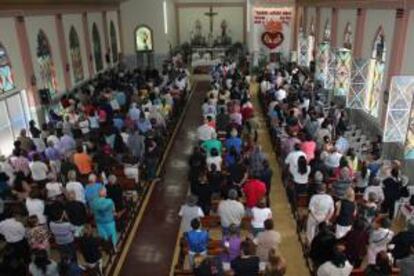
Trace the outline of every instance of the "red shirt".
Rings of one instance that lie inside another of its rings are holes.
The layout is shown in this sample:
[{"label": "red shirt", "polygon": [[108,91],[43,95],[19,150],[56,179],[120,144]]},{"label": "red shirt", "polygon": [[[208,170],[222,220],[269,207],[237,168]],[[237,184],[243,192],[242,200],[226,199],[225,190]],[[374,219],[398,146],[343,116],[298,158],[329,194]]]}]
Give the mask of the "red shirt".
[{"label": "red shirt", "polygon": [[259,180],[255,179],[248,179],[243,187],[243,191],[246,197],[246,207],[248,208],[252,208],[257,205],[258,202],[265,196],[266,192],[266,188],[265,183]]}]

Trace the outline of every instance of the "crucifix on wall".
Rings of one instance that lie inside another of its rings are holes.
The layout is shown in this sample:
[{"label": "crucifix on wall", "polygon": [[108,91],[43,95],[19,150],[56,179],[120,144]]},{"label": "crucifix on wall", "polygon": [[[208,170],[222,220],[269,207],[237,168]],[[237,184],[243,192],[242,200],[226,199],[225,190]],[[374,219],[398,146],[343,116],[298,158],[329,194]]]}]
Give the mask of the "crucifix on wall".
[{"label": "crucifix on wall", "polygon": [[218,15],[218,13],[217,12],[213,12],[213,7],[211,6],[210,5],[209,12],[205,13],[204,15],[209,17],[210,25],[210,32],[212,35],[213,31],[213,22],[214,16]]}]

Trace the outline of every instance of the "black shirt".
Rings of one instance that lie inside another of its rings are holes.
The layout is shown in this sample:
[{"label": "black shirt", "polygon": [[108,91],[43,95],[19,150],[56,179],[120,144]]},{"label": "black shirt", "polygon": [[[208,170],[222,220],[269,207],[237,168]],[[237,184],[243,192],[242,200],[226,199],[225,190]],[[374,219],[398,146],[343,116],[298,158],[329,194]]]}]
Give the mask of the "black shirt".
[{"label": "black shirt", "polygon": [[259,257],[255,256],[251,256],[243,258],[239,256],[231,262],[231,267],[234,272],[235,272],[235,276],[254,276],[259,275],[259,269],[260,269],[259,265],[260,261]]},{"label": "black shirt", "polygon": [[106,186],[107,190],[108,198],[112,199],[112,200],[114,203],[116,211],[120,211],[120,210],[124,209],[123,195],[123,191],[121,186],[118,184],[111,184],[113,185],[108,185]]},{"label": "black shirt", "polygon": [[85,224],[87,221],[87,216],[86,209],[85,205],[81,202],[77,201],[70,201],[66,203],[65,208],[66,213],[68,217],[70,223],[76,226],[80,226]]},{"label": "black shirt", "polygon": [[92,263],[90,264],[96,263],[100,258],[101,260],[101,253],[99,249],[99,239],[94,237],[90,237],[84,236],[80,239],[79,245],[81,253],[87,263]]}]

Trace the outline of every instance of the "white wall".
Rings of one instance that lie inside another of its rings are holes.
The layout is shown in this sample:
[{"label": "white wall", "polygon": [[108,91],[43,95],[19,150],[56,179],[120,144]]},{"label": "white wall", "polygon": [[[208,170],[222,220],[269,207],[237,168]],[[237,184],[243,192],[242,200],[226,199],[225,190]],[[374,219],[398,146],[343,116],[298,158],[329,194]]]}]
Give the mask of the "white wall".
[{"label": "white wall", "polygon": [[[118,16],[116,11],[108,11],[107,14],[106,19],[107,17],[107,23],[106,21],[107,26],[109,42],[109,47],[112,48],[110,32],[110,28],[111,20],[114,24],[116,32],[116,36],[118,53],[122,52],[121,51],[120,47],[120,32],[118,22]],[[113,62],[112,58],[112,54],[110,56],[111,62]],[[111,53],[112,53],[112,49],[111,48]]]},{"label": "white wall", "polygon": [[91,77],[89,74],[87,59],[88,59],[86,51],[86,46],[84,30],[82,22],[82,14],[68,14],[62,16],[63,26],[65,34],[66,47],[68,59],[71,68],[70,72],[71,82],[72,86],[75,85],[75,79],[73,73],[72,63],[70,51],[70,43],[69,36],[70,30],[73,25],[78,35],[80,46],[80,50],[82,59],[82,63],[84,78],[86,80]]},{"label": "white wall", "polygon": [[96,72],[95,63],[95,59],[93,49],[93,31],[92,33],[93,28],[93,24],[96,23],[99,33],[101,45],[102,58],[103,62],[103,70],[104,70],[109,66],[106,62],[105,55],[107,51],[105,41],[105,37],[103,25],[103,17],[102,13],[101,13],[95,12],[97,13],[89,13],[87,14],[88,22],[89,33],[91,45],[91,52],[93,59],[93,65],[95,69],[95,73]]},{"label": "white wall", "polygon": [[408,26],[407,37],[404,51],[404,55],[401,55],[401,58],[403,58],[402,63],[402,74],[407,75],[414,75],[414,63],[412,58],[412,54],[414,47],[414,32],[412,32],[412,28],[414,27],[414,10],[410,11]]},{"label": "white wall", "polygon": [[25,21],[27,32],[30,48],[34,70],[36,77],[39,82],[40,78],[40,68],[39,64],[37,60],[37,36],[40,30],[43,30],[47,37],[50,45],[52,56],[56,74],[57,82],[57,87],[58,93],[66,92],[65,91],[64,74],[62,64],[60,49],[58,41],[56,25],[55,18],[54,16],[41,16],[30,16],[26,17]]},{"label": "white wall", "polygon": [[14,80],[16,86],[15,90],[21,90],[27,88],[24,75],[23,65],[21,57],[20,49],[16,32],[16,26],[15,28],[14,18],[9,17],[0,18],[0,43],[2,43],[6,50],[10,60],[13,72]]},{"label": "white wall", "polygon": [[[223,20],[226,20],[228,27],[228,35],[232,38],[232,42],[243,42],[244,30],[244,10],[242,6],[238,7],[213,7],[213,12],[217,13],[213,20],[213,33],[214,39],[221,34],[221,28],[220,26]],[[191,35],[195,28],[195,24],[196,20],[200,20],[201,23],[203,36],[207,39],[208,35],[210,32],[210,19],[204,14],[209,11],[209,7],[205,7],[180,7],[178,11],[180,36],[180,43],[191,41]]]},{"label": "white wall", "polygon": [[153,30],[154,52],[163,54],[168,53],[169,48],[168,45],[168,36],[166,36],[164,32],[163,11],[163,1],[161,0],[141,1],[135,0],[131,0],[126,2],[121,3],[121,9],[124,45],[126,55],[135,55],[135,51],[134,32],[137,26],[144,24],[148,26]]},{"label": "white wall", "polygon": [[321,8],[320,11],[319,35],[318,38],[320,43],[323,39],[325,27],[326,22],[328,22],[329,26],[329,30],[331,30],[332,20],[332,9],[330,8]]},{"label": "white wall", "polygon": [[337,34],[337,46],[339,47],[343,47],[345,29],[348,23],[349,22],[351,26],[352,34],[352,41],[354,46],[354,41],[356,29],[357,11],[356,9],[339,9],[338,12]]}]

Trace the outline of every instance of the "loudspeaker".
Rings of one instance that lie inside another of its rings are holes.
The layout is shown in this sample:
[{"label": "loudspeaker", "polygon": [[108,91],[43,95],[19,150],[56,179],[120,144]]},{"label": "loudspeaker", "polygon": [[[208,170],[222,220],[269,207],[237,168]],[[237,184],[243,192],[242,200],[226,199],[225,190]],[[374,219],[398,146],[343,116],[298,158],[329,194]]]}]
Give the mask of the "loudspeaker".
[{"label": "loudspeaker", "polygon": [[39,91],[41,104],[44,105],[49,105],[51,101],[51,99],[50,90],[48,89],[40,89]]}]

